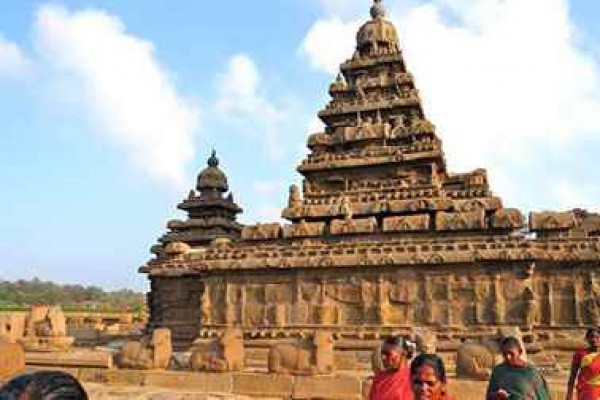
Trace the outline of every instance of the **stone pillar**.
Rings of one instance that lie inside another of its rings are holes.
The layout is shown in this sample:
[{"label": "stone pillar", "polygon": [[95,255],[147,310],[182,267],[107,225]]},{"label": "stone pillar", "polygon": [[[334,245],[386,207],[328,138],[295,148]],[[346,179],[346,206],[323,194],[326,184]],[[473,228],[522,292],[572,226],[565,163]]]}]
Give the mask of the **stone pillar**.
[{"label": "stone pillar", "polygon": [[435,320],[434,309],[434,304],[435,304],[433,296],[433,291],[431,279],[429,276],[426,276],[424,282],[424,315],[426,324],[430,325],[434,324]]},{"label": "stone pillar", "polygon": [[500,277],[498,274],[494,274],[493,279],[493,283],[492,287],[493,289],[493,306],[492,311],[493,321],[496,325],[500,325],[504,324],[505,320],[505,316],[506,308],[505,301],[500,281]]},{"label": "stone pillar", "polygon": [[212,306],[211,301],[211,295],[210,286],[207,281],[204,281],[202,285],[202,291],[203,289],[202,298],[202,302],[200,306],[201,308],[201,321],[200,326],[201,328],[207,325],[212,324],[212,319],[211,310]]},{"label": "stone pillar", "polygon": [[555,320],[554,309],[553,304],[554,306],[554,293],[552,281],[548,279],[545,283],[546,285],[547,297],[548,311],[548,315],[547,317],[549,325],[551,326],[555,325]]},{"label": "stone pillar", "polygon": [[451,326],[456,325],[455,317],[456,317],[454,308],[455,306],[454,302],[455,300],[453,292],[452,282],[453,276],[448,276],[446,282],[446,288],[445,286],[446,294],[446,299],[447,305],[446,303],[447,324]]},{"label": "stone pillar", "polygon": [[[574,313],[574,320],[576,325],[581,326],[583,325],[583,319],[581,306],[584,300],[584,290],[582,286],[580,281],[575,277],[573,277],[573,302],[572,302]],[[581,273],[578,274],[580,277]]]}]

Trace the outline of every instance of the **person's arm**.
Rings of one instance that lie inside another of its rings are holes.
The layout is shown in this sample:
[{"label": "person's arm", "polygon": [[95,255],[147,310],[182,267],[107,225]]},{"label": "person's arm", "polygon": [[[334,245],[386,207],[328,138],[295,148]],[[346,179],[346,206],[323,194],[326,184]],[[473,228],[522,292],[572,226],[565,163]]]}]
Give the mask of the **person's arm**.
[{"label": "person's arm", "polygon": [[551,400],[550,392],[546,381],[542,374],[538,371],[536,371],[538,376],[538,383],[536,387],[536,399],[539,400]]},{"label": "person's arm", "polygon": [[369,400],[376,400],[377,398],[376,393],[377,379],[378,373],[377,375],[376,373],[371,382],[371,386],[369,394]]},{"label": "person's arm", "polygon": [[576,379],[578,375],[580,367],[580,356],[576,353],[573,357],[571,365],[570,373],[566,393],[565,400],[573,400],[573,392],[575,384]]},{"label": "person's arm", "polygon": [[496,381],[497,370],[494,368],[490,377],[486,393],[486,400],[495,400],[496,398],[496,393],[498,389]]}]

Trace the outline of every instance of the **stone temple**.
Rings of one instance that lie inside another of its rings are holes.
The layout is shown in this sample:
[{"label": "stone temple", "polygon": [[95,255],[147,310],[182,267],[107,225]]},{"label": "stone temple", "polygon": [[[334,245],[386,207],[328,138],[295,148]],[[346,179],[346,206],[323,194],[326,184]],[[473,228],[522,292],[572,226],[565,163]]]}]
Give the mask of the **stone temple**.
[{"label": "stone temple", "polygon": [[290,186],[288,205],[281,212],[287,224],[271,223],[242,226],[235,219],[241,208],[235,203],[214,151],[198,178],[196,187],[178,207],[188,213],[188,219],[167,222],[168,231],[151,250],[156,256],[140,269],[150,279],[150,327],[170,328],[175,348],[185,349],[197,338],[212,338],[231,327],[241,329],[251,363],[264,364],[265,349],[274,342],[297,340],[324,329],[334,335],[337,364],[351,368],[368,362],[359,350],[370,349],[382,335],[428,330],[437,336],[438,349],[451,351],[463,340],[495,335],[500,329],[518,327],[529,352],[559,349],[567,339],[581,338],[583,328],[599,325],[600,216],[582,210],[530,213],[527,221],[520,210],[505,207],[501,199],[491,191],[484,168],[459,174],[447,170],[440,136],[424,112],[415,82],[405,63],[396,28],[386,19],[381,0],[374,0],[370,19],[357,32],[355,53],[340,65],[340,73],[328,89],[332,100],[317,114],[325,125],[324,131],[310,135],[307,140],[308,154],[296,169],[303,177],[302,187]]}]

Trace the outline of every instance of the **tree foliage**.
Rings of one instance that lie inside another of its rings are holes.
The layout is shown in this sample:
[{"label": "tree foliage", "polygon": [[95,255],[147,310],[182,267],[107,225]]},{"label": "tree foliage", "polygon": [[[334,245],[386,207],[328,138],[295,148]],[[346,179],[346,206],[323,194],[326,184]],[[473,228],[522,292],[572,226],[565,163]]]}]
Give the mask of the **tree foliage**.
[{"label": "tree foliage", "polygon": [[0,281],[0,308],[26,307],[31,305],[42,304],[61,305],[64,309],[111,310],[140,310],[145,302],[144,294],[128,289],[107,292],[98,287],[67,284],[63,285],[34,278],[33,280]]}]

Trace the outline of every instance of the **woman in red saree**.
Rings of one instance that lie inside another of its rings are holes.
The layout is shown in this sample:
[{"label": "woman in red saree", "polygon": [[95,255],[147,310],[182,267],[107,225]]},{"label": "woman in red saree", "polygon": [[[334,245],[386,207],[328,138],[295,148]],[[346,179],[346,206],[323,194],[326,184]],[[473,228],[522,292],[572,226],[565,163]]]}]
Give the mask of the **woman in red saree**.
[{"label": "woman in red saree", "polygon": [[377,373],[373,379],[369,397],[369,400],[413,400],[413,394],[411,384],[410,373],[408,363],[414,352],[414,346],[412,343],[400,336],[394,336],[385,340],[381,349],[381,359],[383,366],[383,370]]},{"label": "woman in red saree", "polygon": [[573,400],[573,389],[577,379],[577,400],[600,400],[600,329],[594,328],[587,331],[585,339],[586,344],[585,347],[576,351],[573,357],[571,365],[571,371],[568,383],[566,400]]},{"label": "woman in red saree", "polygon": [[440,357],[434,354],[420,354],[412,361],[410,369],[414,395],[414,400],[457,400],[447,393],[446,388],[447,383],[444,362]]}]

